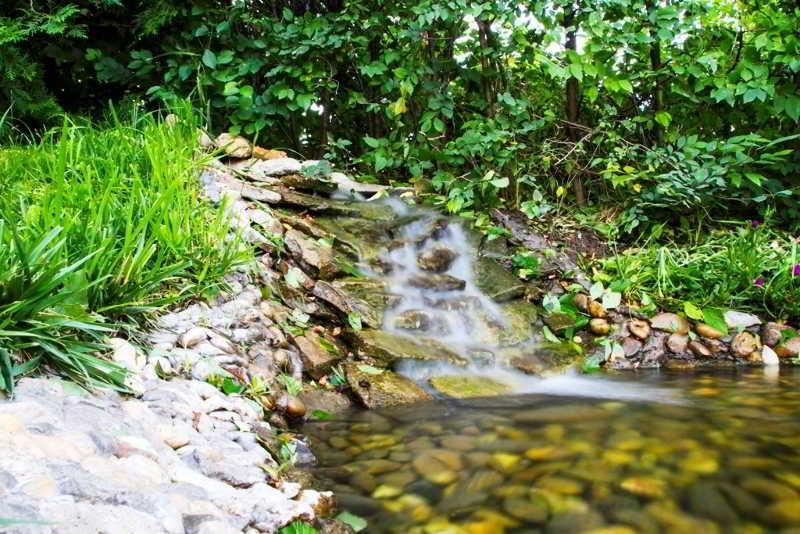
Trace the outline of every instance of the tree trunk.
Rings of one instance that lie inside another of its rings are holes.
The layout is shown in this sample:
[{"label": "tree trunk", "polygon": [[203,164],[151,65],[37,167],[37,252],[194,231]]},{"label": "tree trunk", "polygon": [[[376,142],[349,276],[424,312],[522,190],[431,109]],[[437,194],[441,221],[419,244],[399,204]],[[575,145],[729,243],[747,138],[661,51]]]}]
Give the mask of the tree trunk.
[{"label": "tree trunk", "polygon": [[[569,139],[574,143],[578,143],[579,135],[578,129],[574,126],[578,124],[579,116],[579,92],[578,79],[571,75],[567,80],[566,85],[566,114],[568,123],[567,128],[567,132]],[[577,31],[576,21],[577,9],[574,3],[570,2],[565,8],[565,14],[563,22],[563,26],[567,31],[565,45],[566,52],[577,50],[577,41],[576,37]],[[579,206],[585,205],[586,200],[581,175],[575,175],[574,190],[576,201]]]},{"label": "tree trunk", "polygon": [[[663,90],[660,70],[663,66],[661,56],[661,48],[656,26],[651,21],[651,26],[649,30],[650,35],[653,40],[650,46],[649,54],[650,58],[651,69],[654,73],[654,84],[652,98],[652,106],[654,121],[654,127],[653,131],[656,145],[662,145],[664,140],[664,130],[662,125],[655,120],[655,116],[663,110]],[[653,0],[646,0],[646,6],[648,14],[648,20],[652,20],[656,7]]]}]

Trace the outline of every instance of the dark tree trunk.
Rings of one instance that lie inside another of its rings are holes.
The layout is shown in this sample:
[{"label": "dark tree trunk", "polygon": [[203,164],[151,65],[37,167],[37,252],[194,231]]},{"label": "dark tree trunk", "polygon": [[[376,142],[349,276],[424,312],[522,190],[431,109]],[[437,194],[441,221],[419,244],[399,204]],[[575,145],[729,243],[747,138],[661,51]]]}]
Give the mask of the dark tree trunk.
[{"label": "dark tree trunk", "polygon": [[[651,21],[651,26],[649,32],[653,42],[651,43],[649,52],[651,68],[654,73],[654,84],[652,98],[652,108],[654,117],[663,110],[663,91],[661,75],[661,70],[663,66],[661,55],[661,46],[655,25]],[[653,132],[656,146],[663,144],[664,138],[664,130],[661,124],[654,120]],[[646,0],[646,5],[649,17],[650,21],[654,15],[656,7],[653,0]]]},{"label": "dark tree trunk", "polygon": [[[577,143],[579,139],[579,134],[577,126],[579,119],[579,87],[577,78],[571,76],[567,79],[566,86],[566,103],[567,133],[569,138],[573,143]],[[566,52],[577,50],[577,38],[576,40],[577,28],[576,22],[577,14],[577,8],[575,4],[571,2],[565,7],[565,15],[563,21],[563,25],[567,30],[565,45]],[[583,206],[586,201],[583,183],[580,175],[575,175],[574,190],[576,201],[579,206]]]}]

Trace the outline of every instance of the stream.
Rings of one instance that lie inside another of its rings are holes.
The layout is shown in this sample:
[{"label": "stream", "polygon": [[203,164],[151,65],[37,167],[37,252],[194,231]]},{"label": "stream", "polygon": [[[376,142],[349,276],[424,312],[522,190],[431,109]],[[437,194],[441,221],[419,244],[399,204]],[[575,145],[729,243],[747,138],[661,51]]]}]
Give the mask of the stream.
[{"label": "stream", "polygon": [[395,360],[393,368],[434,396],[432,401],[378,409],[347,411],[331,420],[308,422],[304,428],[319,462],[314,472],[325,488],[335,490],[340,508],[368,519],[370,533],[644,533],[786,532],[800,525],[800,397],[798,372],[775,367],[686,372],[656,371],[585,375],[556,364],[536,328],[532,303],[502,295],[513,283],[504,283],[491,294],[480,278],[474,241],[461,226],[428,213],[413,212],[398,202],[392,204],[399,218],[408,218],[379,258],[378,267],[360,266],[382,282],[395,301],[383,311],[383,332],[457,353],[458,361],[416,355]]}]

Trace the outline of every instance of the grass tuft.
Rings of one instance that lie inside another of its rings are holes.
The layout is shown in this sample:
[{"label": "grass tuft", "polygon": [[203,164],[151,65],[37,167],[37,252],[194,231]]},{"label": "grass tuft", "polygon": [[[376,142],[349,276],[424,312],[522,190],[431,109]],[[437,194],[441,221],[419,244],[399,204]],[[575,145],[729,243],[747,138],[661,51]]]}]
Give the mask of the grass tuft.
[{"label": "grass tuft", "polygon": [[124,389],[125,372],[96,354],[105,348],[101,340],[125,323],[138,322],[158,308],[217,289],[226,271],[246,258],[239,241],[227,238],[228,230],[223,211],[206,204],[199,196],[198,171],[203,162],[196,152],[196,123],[189,107],[182,107],[178,124],[168,125],[151,114],[132,114],[121,120],[114,112],[102,126],[69,118],[35,144],[0,149],[0,309],[0,356],[0,388],[11,390],[14,376],[31,371],[40,361],[83,384]]}]

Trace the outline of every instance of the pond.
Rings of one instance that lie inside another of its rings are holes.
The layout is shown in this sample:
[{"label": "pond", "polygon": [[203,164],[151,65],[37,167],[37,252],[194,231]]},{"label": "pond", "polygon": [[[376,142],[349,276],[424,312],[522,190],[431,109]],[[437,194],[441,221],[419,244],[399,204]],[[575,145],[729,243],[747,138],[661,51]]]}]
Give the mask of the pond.
[{"label": "pond", "polygon": [[369,533],[631,533],[800,532],[800,512],[800,372],[775,368],[686,373],[653,372],[615,375],[566,376],[532,379],[531,393],[467,400],[444,399],[392,409],[348,412],[332,420],[308,423],[304,429],[319,460],[315,475],[336,493],[340,508],[367,518]]}]

